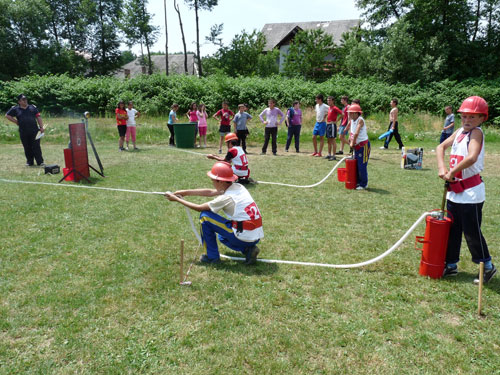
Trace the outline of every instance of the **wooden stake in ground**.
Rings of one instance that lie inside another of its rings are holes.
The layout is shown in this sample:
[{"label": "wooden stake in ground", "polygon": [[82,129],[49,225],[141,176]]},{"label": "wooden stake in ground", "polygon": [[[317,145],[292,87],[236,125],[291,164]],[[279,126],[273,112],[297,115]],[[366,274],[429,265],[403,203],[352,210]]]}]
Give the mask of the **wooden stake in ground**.
[{"label": "wooden stake in ground", "polygon": [[482,291],[483,287],[484,267],[484,262],[480,262],[479,267],[480,265],[479,276],[479,280],[478,299],[478,315],[481,316],[482,304]]},{"label": "wooden stake in ground", "polygon": [[[191,285],[191,282],[189,281],[185,281],[185,278],[183,270],[184,256],[184,241],[182,238],[180,248],[180,269],[179,278],[180,276],[179,283],[181,285]],[[189,274],[189,269],[188,272]],[[186,277],[187,279],[187,274]]]}]

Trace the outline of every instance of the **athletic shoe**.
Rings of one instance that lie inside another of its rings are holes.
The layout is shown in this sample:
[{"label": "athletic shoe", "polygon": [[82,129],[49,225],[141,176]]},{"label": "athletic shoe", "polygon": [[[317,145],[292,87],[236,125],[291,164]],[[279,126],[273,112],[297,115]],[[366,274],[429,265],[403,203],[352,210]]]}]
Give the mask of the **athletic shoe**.
[{"label": "athletic shoe", "polygon": [[129,147],[128,146],[124,148],[126,149],[124,150],[129,151]]},{"label": "athletic shoe", "polygon": [[[494,264],[490,270],[484,270],[483,279],[483,283],[488,283],[491,279],[497,272],[497,270]],[[480,279],[479,278],[479,273],[474,280],[474,284],[479,284]]]},{"label": "athletic shoe", "polygon": [[208,258],[208,255],[204,254],[200,257],[199,261],[202,263],[211,264],[216,264],[221,262],[219,258],[212,259]]},{"label": "athletic shoe", "polygon": [[290,150],[286,149],[285,148],[285,152],[288,152]]},{"label": "athletic shoe", "polygon": [[357,185],[356,190],[365,190],[366,188],[367,187],[358,186]]},{"label": "athletic shoe", "polygon": [[272,155],[277,156],[277,153],[275,152],[272,153],[274,154]]},{"label": "athletic shoe", "polygon": [[261,152],[260,155],[266,155],[266,152]]},{"label": "athletic shoe", "polygon": [[339,151],[335,153],[337,154],[335,155],[343,155],[343,151]]},{"label": "athletic shoe", "polygon": [[300,153],[300,151],[298,150],[296,150],[296,153]]},{"label": "athletic shoe", "polygon": [[43,162],[37,165],[39,167],[44,167],[47,165]]},{"label": "athletic shoe", "polygon": [[314,156],[318,157],[322,157],[322,154],[320,153],[318,153]]},{"label": "athletic shoe", "polygon": [[318,153],[316,152],[314,152],[314,153],[309,156],[312,156],[314,157],[318,155]]},{"label": "athletic shoe", "polygon": [[222,154],[222,150],[220,148],[218,152],[220,154]]},{"label": "athletic shoe", "polygon": [[448,277],[457,276],[458,272],[458,267],[449,267],[447,264],[443,272],[443,277]]},{"label": "athletic shoe", "polygon": [[331,156],[328,160],[332,161],[336,161],[337,160],[335,156]]},{"label": "athletic shoe", "polygon": [[135,150],[139,150],[139,148],[137,147],[132,148]]},{"label": "athletic shoe", "polygon": [[26,163],[25,166],[29,167],[33,167],[35,165],[33,164]]},{"label": "athletic shoe", "polygon": [[382,150],[386,150],[389,149],[383,146],[381,146],[380,149]]},{"label": "athletic shoe", "polygon": [[255,264],[257,259],[257,256],[261,250],[255,245],[248,248],[246,248],[245,255],[245,264],[247,265],[251,265]]},{"label": "athletic shoe", "polygon": [[329,160],[331,156],[332,155],[328,155],[323,158]]}]

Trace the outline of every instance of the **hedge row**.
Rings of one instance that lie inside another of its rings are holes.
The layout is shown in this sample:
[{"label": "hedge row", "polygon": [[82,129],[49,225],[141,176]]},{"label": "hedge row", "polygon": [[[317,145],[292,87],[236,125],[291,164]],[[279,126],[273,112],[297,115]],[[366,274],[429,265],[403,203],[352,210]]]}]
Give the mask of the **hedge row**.
[{"label": "hedge row", "polygon": [[44,111],[56,114],[62,114],[89,111],[100,115],[111,114],[119,100],[134,100],[136,107],[152,116],[167,115],[173,103],[178,103],[183,114],[192,102],[204,102],[210,114],[218,109],[222,100],[227,100],[234,110],[239,103],[246,103],[254,110],[265,108],[268,98],[276,98],[280,107],[287,107],[295,100],[300,100],[304,106],[313,106],[315,94],[333,95],[339,102],[342,95],[360,99],[364,111],[368,113],[390,110],[390,100],[394,97],[399,98],[400,110],[407,112],[425,111],[436,114],[442,115],[444,105],[451,105],[456,109],[463,99],[471,95],[479,95],[484,97],[490,105],[490,120],[500,125],[500,80],[492,81],[475,80],[460,82],[446,80],[423,86],[418,83],[390,85],[374,79],[357,79],[339,75],[321,84],[297,79],[290,79],[279,76],[268,78],[234,78],[218,75],[202,78],[180,75],[168,76],[155,74],[127,80],[107,77],[93,78],[71,78],[65,75],[33,76],[25,77],[19,80],[0,83],[0,108],[5,111],[16,102],[16,96],[20,93],[27,95],[30,101],[38,106]]}]

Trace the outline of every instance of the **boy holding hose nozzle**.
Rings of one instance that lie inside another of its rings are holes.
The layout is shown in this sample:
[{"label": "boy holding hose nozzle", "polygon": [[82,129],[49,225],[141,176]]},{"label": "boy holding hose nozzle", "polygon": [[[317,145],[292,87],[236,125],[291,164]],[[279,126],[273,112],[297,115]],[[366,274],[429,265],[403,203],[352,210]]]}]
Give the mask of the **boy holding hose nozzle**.
[{"label": "boy holding hose nozzle", "polygon": [[[461,113],[462,127],[437,147],[438,176],[449,183],[447,197],[447,211],[452,214],[453,222],[450,229],[446,258],[446,266],[442,276],[456,276],[458,272],[457,264],[459,260],[461,243],[463,232],[474,263],[484,262],[484,283],[488,282],[498,271],[492,263],[486,242],[480,229],[482,218],[482,209],[485,199],[485,186],[479,174],[484,169],[484,135],[480,126],[488,117],[488,103],[482,98],[475,95],[464,100],[458,112]],[[449,170],[445,167],[444,157],[445,150],[451,146]],[[474,280],[475,285],[479,283],[479,275]]]}]

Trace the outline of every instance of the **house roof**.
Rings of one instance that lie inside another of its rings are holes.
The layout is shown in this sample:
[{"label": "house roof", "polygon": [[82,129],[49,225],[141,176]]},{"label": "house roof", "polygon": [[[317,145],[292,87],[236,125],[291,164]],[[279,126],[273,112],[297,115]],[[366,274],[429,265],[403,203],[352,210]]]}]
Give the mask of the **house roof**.
[{"label": "house roof", "polygon": [[[172,55],[170,53],[168,57],[169,63],[169,73],[176,74],[185,74],[184,65],[184,54],[176,54]],[[126,69],[130,70],[130,79],[140,74],[143,74],[142,66],[140,64],[140,57],[135,60],[128,63],[115,72],[115,77],[124,77],[125,71]],[[165,55],[152,55],[151,57],[153,65],[153,71],[156,72],[164,73],[166,69],[165,64]],[[187,53],[188,74],[193,75],[198,73],[198,68],[197,70],[195,55]]]},{"label": "house roof", "polygon": [[328,34],[332,35],[335,43],[340,44],[342,34],[351,30],[352,28],[359,27],[360,22],[357,18],[352,20],[319,21],[310,22],[278,23],[265,24],[262,31],[266,38],[266,45],[264,48],[265,51],[269,51],[280,46],[281,42],[297,27],[303,30],[308,30],[321,28]]}]

